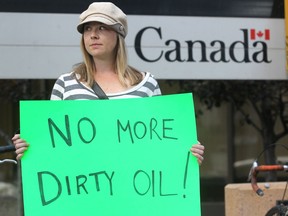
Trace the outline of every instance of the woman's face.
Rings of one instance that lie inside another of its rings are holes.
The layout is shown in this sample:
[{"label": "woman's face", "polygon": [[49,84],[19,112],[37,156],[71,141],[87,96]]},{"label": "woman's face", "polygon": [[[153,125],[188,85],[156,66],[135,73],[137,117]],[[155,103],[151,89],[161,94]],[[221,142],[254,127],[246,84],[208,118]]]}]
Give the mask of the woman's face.
[{"label": "woman's face", "polygon": [[94,57],[93,58],[105,60],[106,59],[114,59],[115,48],[117,44],[117,34],[113,29],[106,25],[98,22],[91,22],[86,24],[85,23],[84,29],[83,36],[85,48],[90,55]]}]

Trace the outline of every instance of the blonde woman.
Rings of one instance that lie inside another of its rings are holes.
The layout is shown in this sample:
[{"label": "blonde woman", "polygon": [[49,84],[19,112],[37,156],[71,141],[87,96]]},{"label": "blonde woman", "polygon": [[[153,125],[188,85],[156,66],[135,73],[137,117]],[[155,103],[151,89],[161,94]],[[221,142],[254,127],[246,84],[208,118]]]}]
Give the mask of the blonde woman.
[{"label": "blonde woman", "polygon": [[[81,48],[84,62],[76,66],[72,72],[60,76],[57,80],[52,91],[51,100],[77,100],[110,99],[147,97],[161,95],[161,92],[158,83],[150,73],[139,71],[128,65],[127,58],[125,40],[128,30],[126,14],[119,8],[112,3],[108,2],[94,2],[80,16],[80,22],[77,28],[78,32],[82,34],[81,43]],[[18,133],[12,139],[16,149],[17,159],[19,160],[27,149],[28,145],[25,141],[21,139]],[[203,160],[204,146],[199,143],[191,147],[191,152],[198,159],[198,163],[201,164]]]}]

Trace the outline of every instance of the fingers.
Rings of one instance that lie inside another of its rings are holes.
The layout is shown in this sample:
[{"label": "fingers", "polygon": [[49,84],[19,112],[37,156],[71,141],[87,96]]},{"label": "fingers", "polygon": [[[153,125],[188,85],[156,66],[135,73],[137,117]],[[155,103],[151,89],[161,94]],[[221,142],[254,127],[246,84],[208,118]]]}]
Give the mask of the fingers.
[{"label": "fingers", "polygon": [[201,144],[199,141],[198,143],[192,146],[190,150],[192,154],[196,157],[199,165],[201,165],[204,159],[203,154],[204,156],[205,147],[202,145]]},{"label": "fingers", "polygon": [[29,144],[26,143],[26,141],[20,138],[20,134],[15,134],[12,139],[13,144],[15,145],[15,150],[16,148],[15,153],[17,154],[16,159],[19,160],[22,158],[24,153],[27,149],[29,145]]},{"label": "fingers", "polygon": [[27,150],[27,147],[25,146],[21,147],[16,148],[16,151],[15,152],[17,155],[22,154]]},{"label": "fingers", "polygon": [[191,150],[191,152],[197,155],[203,155],[204,153],[205,147],[203,145],[199,144],[196,144],[192,146],[190,150]]},{"label": "fingers", "polygon": [[192,152],[192,153],[197,159],[199,165],[201,165],[204,159],[204,157],[202,155],[195,153]]},{"label": "fingers", "polygon": [[17,154],[16,159],[17,160],[19,161],[23,156],[23,154]]},{"label": "fingers", "polygon": [[15,140],[20,139],[20,134],[15,134],[12,138],[13,144]]}]

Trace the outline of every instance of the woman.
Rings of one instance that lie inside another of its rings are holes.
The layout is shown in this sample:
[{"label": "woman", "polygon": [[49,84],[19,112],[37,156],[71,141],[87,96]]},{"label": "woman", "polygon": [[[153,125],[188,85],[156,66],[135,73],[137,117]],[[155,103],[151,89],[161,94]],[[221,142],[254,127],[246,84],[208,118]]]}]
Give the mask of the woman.
[{"label": "woman", "polygon": [[[83,54],[84,62],[76,66],[73,72],[61,75],[57,80],[52,91],[51,100],[83,100],[107,98],[111,99],[122,98],[151,97],[150,96],[162,95],[158,83],[149,72],[141,72],[128,65],[125,42],[125,38],[127,34],[127,21],[126,16],[121,9],[109,2],[95,2],[90,5],[87,10],[80,15],[80,22],[76,29],[82,34],[81,45],[81,49]],[[24,152],[28,147],[26,141],[21,139],[18,133],[12,139],[15,146],[18,161],[22,157]],[[199,143],[192,146],[190,151],[198,159],[198,163],[201,164],[203,160],[204,146]]]}]

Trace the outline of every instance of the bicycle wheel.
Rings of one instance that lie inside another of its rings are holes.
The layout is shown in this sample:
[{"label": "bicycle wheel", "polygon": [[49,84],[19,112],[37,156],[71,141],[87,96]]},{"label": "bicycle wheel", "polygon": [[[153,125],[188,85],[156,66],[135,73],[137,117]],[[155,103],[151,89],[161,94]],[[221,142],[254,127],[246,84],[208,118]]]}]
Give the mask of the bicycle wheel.
[{"label": "bicycle wheel", "polygon": [[266,215],[264,216],[288,216],[288,211],[287,206],[281,205],[277,205],[273,207],[266,213]]}]

